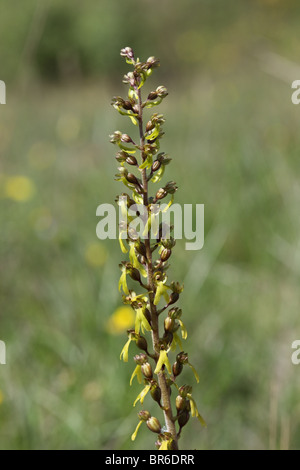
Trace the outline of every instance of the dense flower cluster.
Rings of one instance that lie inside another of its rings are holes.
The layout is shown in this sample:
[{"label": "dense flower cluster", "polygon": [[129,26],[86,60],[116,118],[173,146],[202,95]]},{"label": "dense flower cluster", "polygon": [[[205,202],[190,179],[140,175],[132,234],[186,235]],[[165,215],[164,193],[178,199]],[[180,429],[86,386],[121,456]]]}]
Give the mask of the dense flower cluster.
[{"label": "dense flower cluster", "polygon": [[[133,66],[133,70],[125,74],[123,82],[129,85],[128,97],[115,96],[112,101],[112,106],[122,115],[129,117],[133,124],[138,127],[138,140],[121,131],[115,131],[110,137],[111,142],[119,147],[116,157],[119,166],[116,180],[122,182],[131,193],[123,193],[117,200],[128,221],[132,220],[127,210],[134,204],[146,206],[144,238],[137,237],[135,231],[122,223],[119,228],[119,239],[122,252],[129,255],[129,260],[122,261],[120,265],[121,273],[119,288],[123,295],[123,302],[134,310],[135,317],[134,328],[128,331],[128,339],[121,352],[121,360],[128,361],[130,343],[134,342],[141,353],[134,356],[135,367],[130,380],[130,385],[135,377],[144,386],[132,406],[136,406],[138,402],[143,405],[146,395],[150,395],[164,413],[165,426],[161,425],[159,420],[144,409],[138,413],[139,421],[136,429],[132,436],[133,441],[140,426],[145,423],[149,430],[157,434],[156,446],[161,450],[176,450],[181,432],[191,416],[198,418],[202,425],[206,425],[198,410],[192,395],[192,387],[187,385],[178,386],[177,381],[185,365],[190,366],[198,383],[200,378],[189,361],[188,354],[183,351],[182,340],[187,339],[187,331],[182,320],[182,310],[176,305],[184,288],[177,282],[169,282],[167,272],[170,257],[176,242],[172,236],[163,238],[166,232],[160,223],[153,232],[153,225],[157,220],[154,213],[165,198],[168,202],[164,206],[167,211],[173,202],[177,187],[175,181],[170,181],[158,188],[152,197],[149,193],[150,183],[159,183],[164,175],[166,166],[172,161],[168,155],[160,151],[160,141],[164,134],[163,127],[165,120],[162,114],[153,113],[144,125],[144,110],[159,105],[168,94],[167,89],[163,86],[159,86],[148,94],[144,102],[141,96],[141,89],[156,67],[160,65],[159,60],[150,56],[144,63],[135,58],[133,50],[128,46],[120,51],[127,63]],[[171,396],[171,388],[176,389],[175,406],[176,414],[172,411]],[[130,287],[135,282],[141,292],[137,293]],[[172,365],[170,357],[174,351],[176,359]],[[150,228],[155,235],[155,239],[150,239]],[[173,232],[170,225],[169,233]]]}]

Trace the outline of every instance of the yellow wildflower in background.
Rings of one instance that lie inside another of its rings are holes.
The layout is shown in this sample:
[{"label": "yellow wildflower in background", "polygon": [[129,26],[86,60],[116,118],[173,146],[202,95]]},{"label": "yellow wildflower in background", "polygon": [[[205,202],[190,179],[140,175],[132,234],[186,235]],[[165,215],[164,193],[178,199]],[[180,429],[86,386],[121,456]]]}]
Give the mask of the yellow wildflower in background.
[{"label": "yellow wildflower in background", "polygon": [[86,261],[90,266],[95,267],[99,267],[104,265],[107,259],[107,251],[104,245],[98,242],[96,243],[92,243],[86,247],[85,256]]},{"label": "yellow wildflower in background", "polygon": [[108,321],[108,328],[109,332],[115,334],[119,334],[123,333],[128,329],[132,327],[135,321],[135,316],[134,312],[132,308],[128,306],[121,306],[115,310],[115,311],[111,316]]},{"label": "yellow wildflower in background", "polygon": [[2,404],[4,400],[4,396],[2,391],[0,389],[0,406]]},{"label": "yellow wildflower in background", "polygon": [[31,199],[35,191],[34,182],[33,184],[32,180],[25,176],[13,176],[11,177],[7,177],[4,184],[4,194],[6,197],[15,201],[22,202],[29,201],[27,200]]}]

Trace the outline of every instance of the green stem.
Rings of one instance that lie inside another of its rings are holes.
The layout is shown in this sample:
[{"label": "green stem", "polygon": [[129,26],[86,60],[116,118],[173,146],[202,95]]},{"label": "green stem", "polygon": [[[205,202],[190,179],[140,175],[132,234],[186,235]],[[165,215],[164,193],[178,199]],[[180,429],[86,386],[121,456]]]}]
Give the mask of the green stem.
[{"label": "green stem", "polygon": [[[158,313],[154,302],[155,285],[153,279],[153,265],[151,248],[149,235],[145,240],[147,264],[147,277],[148,285],[150,289],[149,298],[151,318],[152,338],[153,347],[156,355],[156,362],[158,359],[160,350],[159,333]],[[167,384],[165,373],[161,370],[158,374],[158,381],[162,395],[162,404],[164,408],[164,415],[167,431],[171,434],[175,444],[176,449],[178,449],[177,435],[172,410],[170,395],[170,390]],[[140,148],[144,150],[145,141],[143,127],[143,111],[141,95],[141,90],[136,87],[138,97],[139,117],[138,115],[140,142]],[[148,207],[148,181],[146,169],[145,168],[141,170],[143,190],[143,203],[145,207]],[[142,161],[144,161],[144,152],[141,150]]]}]

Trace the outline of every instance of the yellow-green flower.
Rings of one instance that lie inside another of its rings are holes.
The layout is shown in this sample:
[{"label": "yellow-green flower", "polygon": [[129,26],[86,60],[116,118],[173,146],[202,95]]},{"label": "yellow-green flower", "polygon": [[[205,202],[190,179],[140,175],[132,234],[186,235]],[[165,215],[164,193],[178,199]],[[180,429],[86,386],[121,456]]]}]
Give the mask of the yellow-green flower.
[{"label": "yellow-green flower", "polygon": [[130,335],[128,340],[125,344],[121,352],[120,356],[120,360],[124,359],[123,360],[124,362],[128,362],[128,354],[129,346],[131,342],[133,339],[131,335]]},{"label": "yellow-green flower", "polygon": [[197,417],[203,427],[207,427],[207,425],[204,419],[200,414],[197,408],[197,407],[196,403],[192,397],[191,393],[187,393],[187,397],[189,400],[191,408],[191,416],[193,417]]},{"label": "yellow-green flower", "polygon": [[126,272],[126,267],[124,266],[122,266],[122,274],[121,274],[118,287],[119,287],[119,291],[123,290],[124,294],[129,295],[129,290],[127,285]]},{"label": "yellow-green flower", "polygon": [[192,364],[191,365],[189,361],[188,364],[190,368],[191,368],[194,374],[195,378],[197,382],[198,384],[199,382],[199,376],[196,370]]},{"label": "yellow-green flower", "polygon": [[144,267],[139,263],[135,250],[135,244],[134,242],[130,242],[130,248],[129,255],[131,264],[140,271],[141,275],[145,278],[147,278],[147,273]]},{"label": "yellow-green flower", "polygon": [[151,385],[147,384],[144,388],[139,394],[133,404],[134,407],[139,400],[142,405],[145,397],[149,391],[151,387]]},{"label": "yellow-green flower", "polygon": [[144,421],[140,420],[134,432],[131,436],[131,440],[134,441],[136,439],[137,433],[140,427],[143,422]]},{"label": "yellow-green flower", "polygon": [[167,351],[163,349],[161,349],[160,354],[154,373],[158,374],[161,370],[164,364],[169,374],[171,375],[172,371],[171,370],[171,366],[167,353]]},{"label": "yellow-green flower", "polygon": [[169,300],[169,296],[168,291],[169,287],[165,285],[164,281],[158,281],[157,283],[156,292],[154,300],[154,305],[158,305],[159,302],[162,295],[165,299],[167,303]]},{"label": "yellow-green flower", "polygon": [[187,338],[187,330],[184,324],[181,319],[178,319],[179,325],[180,323],[182,338],[185,339]]},{"label": "yellow-green flower", "polygon": [[141,384],[142,382],[142,376],[141,365],[138,364],[134,370],[131,376],[130,383],[130,387],[132,384],[132,382],[135,376],[136,376],[139,383]]},{"label": "yellow-green flower", "polygon": [[180,338],[176,332],[174,333],[173,334],[173,339],[170,347],[171,351],[175,351],[178,344],[180,350],[183,350],[183,347]]},{"label": "yellow-green flower", "polygon": [[151,327],[148,322],[143,312],[143,308],[140,308],[136,309],[135,328],[135,333],[138,334],[139,334],[141,328],[143,333],[144,333],[144,330],[151,331]]},{"label": "yellow-green flower", "polygon": [[123,239],[124,241],[123,237],[123,233],[125,233],[127,235],[126,231],[122,230],[120,230],[119,233],[119,240],[120,246],[122,253],[126,254],[128,251],[128,250],[125,245]]}]

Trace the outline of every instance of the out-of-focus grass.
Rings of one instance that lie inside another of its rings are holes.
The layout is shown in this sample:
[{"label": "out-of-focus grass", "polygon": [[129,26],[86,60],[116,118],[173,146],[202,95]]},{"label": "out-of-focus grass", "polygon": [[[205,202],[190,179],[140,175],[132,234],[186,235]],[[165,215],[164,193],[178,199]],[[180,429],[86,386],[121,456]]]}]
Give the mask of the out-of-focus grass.
[{"label": "out-of-focus grass", "polygon": [[[189,333],[186,349],[200,376],[200,385],[195,385],[193,394],[208,424],[206,431],[193,419],[184,430],[180,445],[185,449],[300,448],[299,370],[291,362],[291,342],[299,337],[299,148],[299,109],[290,102],[291,87],[264,73],[254,53],[244,57],[235,38],[243,37],[244,19],[236,22],[230,39],[225,44],[220,40],[206,57],[208,68],[188,74],[192,60],[183,59],[180,69],[185,81],[179,82],[166,74],[164,82],[171,94],[159,109],[167,118],[162,148],[174,159],[164,180],[173,179],[178,183],[177,203],[205,203],[205,247],[199,252],[184,252],[184,241],[179,241],[172,257],[171,277],[186,284],[180,303]],[[121,256],[117,241],[97,241],[95,208],[102,202],[112,202],[122,187],[112,180],[115,172],[114,148],[108,143],[108,134],[117,129],[129,130],[123,119],[109,107],[110,94],[122,94],[122,86],[93,81],[88,83],[10,90],[6,107],[1,107],[0,124],[0,261],[0,338],[7,344],[7,365],[1,367],[0,449],[152,448],[153,436],[142,428],[134,445],[129,440],[137,422],[136,411],[130,407],[139,391],[139,385],[128,386],[133,365],[119,362],[119,353],[126,339],[126,334],[111,335],[111,316],[121,304],[117,286]],[[279,51],[293,50],[287,28],[282,26],[278,33]],[[195,52],[187,33],[183,33],[176,50]],[[162,419],[147,396],[144,407]],[[182,376],[182,382],[194,381],[188,369]],[[161,70],[151,83],[160,84]]]}]

